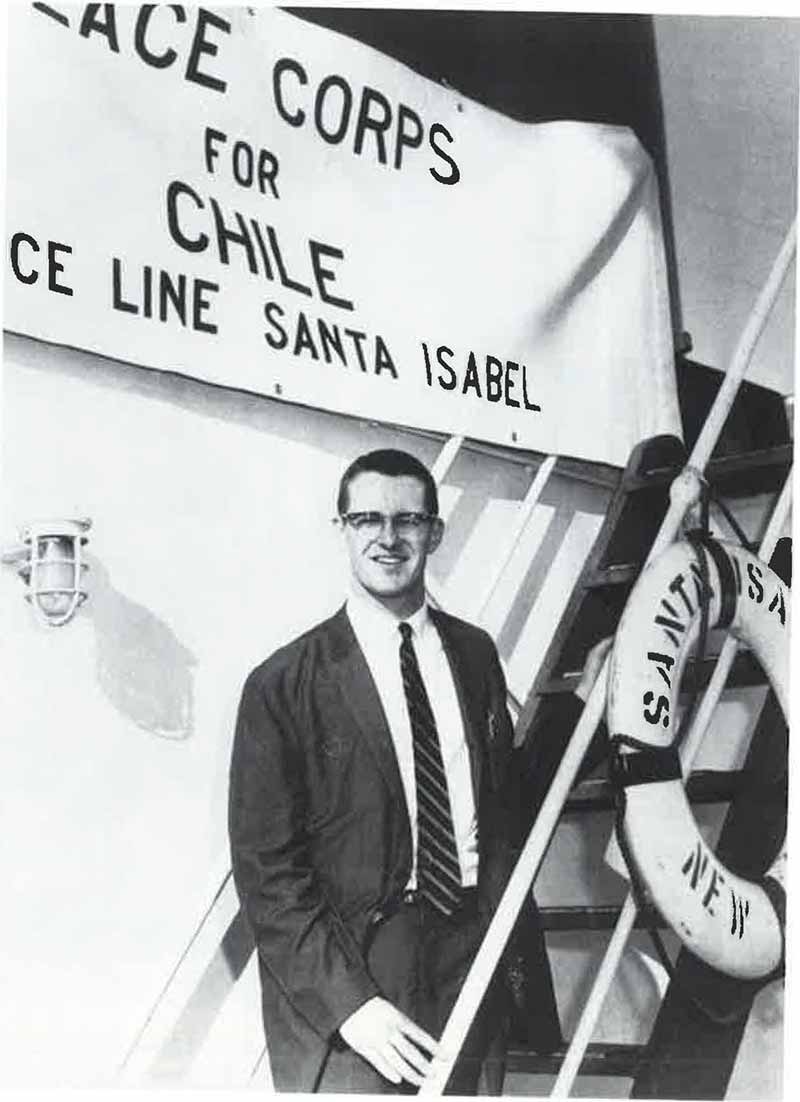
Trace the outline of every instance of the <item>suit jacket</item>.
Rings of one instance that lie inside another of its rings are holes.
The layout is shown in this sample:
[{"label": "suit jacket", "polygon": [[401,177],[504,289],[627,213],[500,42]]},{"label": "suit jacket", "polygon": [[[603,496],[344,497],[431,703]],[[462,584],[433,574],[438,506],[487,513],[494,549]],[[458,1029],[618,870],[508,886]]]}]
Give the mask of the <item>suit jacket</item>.
[{"label": "suit jacket", "polygon": [[[261,974],[263,1014],[274,1081],[279,1090],[312,1091],[339,1025],[377,991],[362,953],[372,917],[406,887],[411,868],[412,842],[405,798],[392,740],[374,681],[344,609],[274,654],[250,674],[244,687],[236,727],[230,777],[229,825],[235,883],[255,937]],[[494,645],[485,631],[435,610],[432,615],[451,665],[463,717],[476,802],[479,844],[478,905],[488,924],[515,860],[519,820],[509,799],[516,780],[512,763],[512,730],[506,707],[506,687]],[[558,1028],[549,969],[533,900],[524,921],[534,941],[533,955],[541,980],[544,1047],[551,1047]]]}]

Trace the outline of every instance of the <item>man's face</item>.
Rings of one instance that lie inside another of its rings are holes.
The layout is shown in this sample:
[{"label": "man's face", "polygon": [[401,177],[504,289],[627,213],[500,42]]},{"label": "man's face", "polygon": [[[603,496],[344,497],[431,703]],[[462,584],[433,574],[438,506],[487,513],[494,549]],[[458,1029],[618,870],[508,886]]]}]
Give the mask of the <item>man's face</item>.
[{"label": "man's face", "polygon": [[[415,528],[401,527],[395,522],[384,521],[379,531],[364,531],[345,525],[345,536],[350,560],[351,572],[355,583],[386,607],[400,615],[409,615],[421,605],[424,597],[424,576],[427,557],[439,544],[443,530],[442,521],[436,518]],[[426,514],[424,484],[413,476],[389,476],[374,472],[360,472],[349,484],[347,513],[376,513],[393,518],[403,514]]]}]

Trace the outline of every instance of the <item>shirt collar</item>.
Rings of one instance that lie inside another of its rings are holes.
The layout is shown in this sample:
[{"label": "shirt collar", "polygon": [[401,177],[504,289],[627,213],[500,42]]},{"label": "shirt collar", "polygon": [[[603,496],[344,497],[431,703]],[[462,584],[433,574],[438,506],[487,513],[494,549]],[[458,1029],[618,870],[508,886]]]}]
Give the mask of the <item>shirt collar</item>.
[{"label": "shirt collar", "polygon": [[422,639],[432,626],[432,622],[426,601],[414,614],[401,621],[368,596],[351,587],[346,604],[347,614],[358,636],[399,639],[399,623],[404,622],[411,624],[413,636]]}]

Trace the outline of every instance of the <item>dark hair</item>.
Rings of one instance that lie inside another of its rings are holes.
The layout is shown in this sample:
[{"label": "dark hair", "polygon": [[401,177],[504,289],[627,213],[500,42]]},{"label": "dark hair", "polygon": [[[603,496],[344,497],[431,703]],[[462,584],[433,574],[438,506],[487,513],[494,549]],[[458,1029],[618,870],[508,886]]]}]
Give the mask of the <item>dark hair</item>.
[{"label": "dark hair", "polygon": [[430,472],[425,465],[412,455],[403,451],[392,449],[379,449],[358,457],[350,464],[341,477],[337,500],[337,511],[341,516],[348,510],[349,485],[359,473],[372,472],[394,477],[406,476],[415,478],[423,484],[424,490],[425,510],[432,515],[438,515],[438,496],[436,484]]}]

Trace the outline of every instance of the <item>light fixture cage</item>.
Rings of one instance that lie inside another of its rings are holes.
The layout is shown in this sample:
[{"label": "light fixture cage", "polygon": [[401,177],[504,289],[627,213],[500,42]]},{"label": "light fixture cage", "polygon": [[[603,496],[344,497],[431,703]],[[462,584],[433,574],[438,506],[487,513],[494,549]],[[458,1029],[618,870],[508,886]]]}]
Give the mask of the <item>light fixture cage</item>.
[{"label": "light fixture cage", "polygon": [[86,533],[91,526],[91,520],[87,518],[74,519],[54,518],[31,522],[19,533],[26,551],[26,558],[17,571],[27,585],[26,599],[30,603],[38,620],[52,627],[61,626],[70,620],[88,595],[84,587],[84,574],[89,569],[83,558],[83,547],[88,541]]}]

